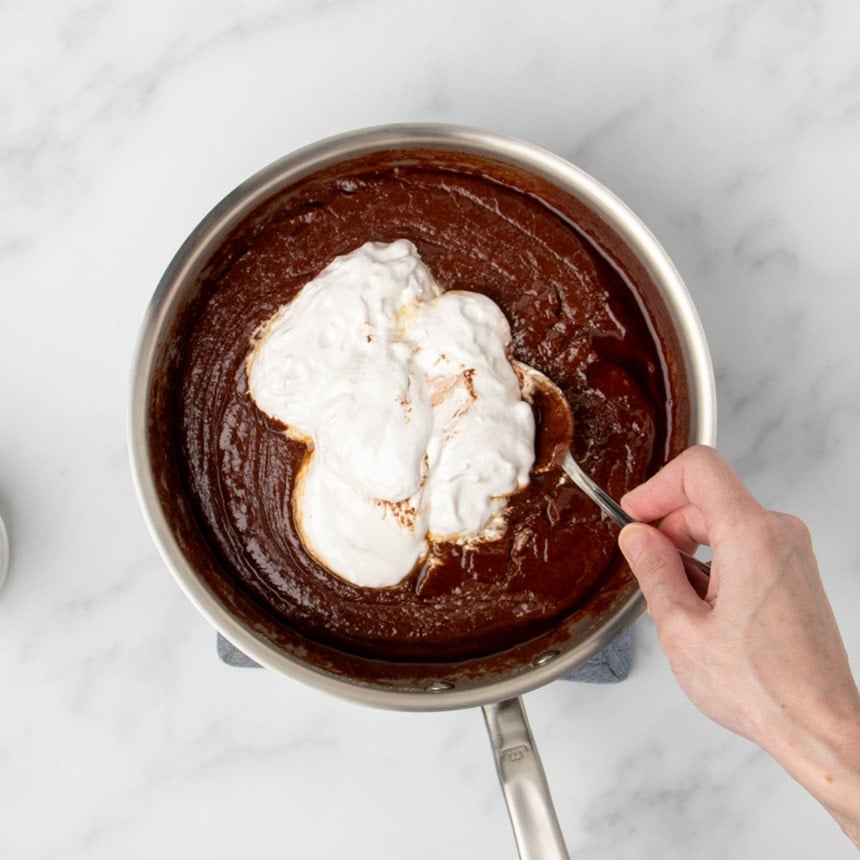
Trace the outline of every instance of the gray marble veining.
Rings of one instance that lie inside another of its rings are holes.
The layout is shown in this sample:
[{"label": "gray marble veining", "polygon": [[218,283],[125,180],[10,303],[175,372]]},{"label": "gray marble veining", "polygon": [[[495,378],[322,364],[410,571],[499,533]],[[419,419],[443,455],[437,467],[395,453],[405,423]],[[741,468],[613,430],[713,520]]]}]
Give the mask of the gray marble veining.
[{"label": "gray marble veining", "polygon": [[[174,585],[148,538],[133,493],[124,449],[129,361],[143,311],[166,263],[196,222],[232,187],[277,156],[331,133],[384,122],[438,119],[489,128],[546,146],[589,171],[630,204],[665,245],[689,286],[711,344],[720,398],[719,445],[767,504],[803,515],[812,529],[822,570],[855,665],[860,658],[856,443],[860,411],[860,246],[856,208],[860,195],[860,6],[850,0],[689,4],[651,0],[618,4],[363,0],[334,2],[73,0],[64,4],[9,0],[0,7],[0,503],[13,546],[13,566],[0,600],[0,849],[9,858],[222,857],[514,857],[515,851],[479,714],[402,715],[347,706],[263,672],[231,671],[216,660],[213,634]],[[636,661],[630,678],[613,689],[558,683],[529,695],[527,703],[569,846],[581,858],[847,858],[857,856],[827,815],[758,750],[704,721],[675,688],[646,617],[637,624]]]}]

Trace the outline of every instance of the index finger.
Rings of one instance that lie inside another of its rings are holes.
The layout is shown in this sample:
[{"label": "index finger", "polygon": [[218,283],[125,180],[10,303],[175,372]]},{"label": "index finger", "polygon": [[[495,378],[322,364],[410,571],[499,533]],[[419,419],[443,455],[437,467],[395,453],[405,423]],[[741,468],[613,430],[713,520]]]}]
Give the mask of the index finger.
[{"label": "index finger", "polygon": [[683,452],[649,480],[624,496],[621,504],[634,518],[647,522],[655,522],[682,508],[692,506],[700,511],[705,529],[713,541],[714,531],[732,527],[740,519],[746,518],[753,508],[758,508],[758,504],[729,464],[712,448],[705,446],[695,446]]}]

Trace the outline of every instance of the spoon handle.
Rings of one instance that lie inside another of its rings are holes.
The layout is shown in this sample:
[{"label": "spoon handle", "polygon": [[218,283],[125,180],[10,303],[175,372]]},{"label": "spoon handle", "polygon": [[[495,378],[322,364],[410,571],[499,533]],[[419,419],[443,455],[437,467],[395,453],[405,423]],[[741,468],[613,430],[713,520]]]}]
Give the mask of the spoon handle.
[{"label": "spoon handle", "polygon": [[[565,453],[560,464],[567,476],[611,519],[621,528],[635,521],[621,506],[587,475],[569,453]],[[679,550],[680,555],[689,579],[701,597],[707,591],[707,579],[710,575],[710,564],[699,560]]]}]

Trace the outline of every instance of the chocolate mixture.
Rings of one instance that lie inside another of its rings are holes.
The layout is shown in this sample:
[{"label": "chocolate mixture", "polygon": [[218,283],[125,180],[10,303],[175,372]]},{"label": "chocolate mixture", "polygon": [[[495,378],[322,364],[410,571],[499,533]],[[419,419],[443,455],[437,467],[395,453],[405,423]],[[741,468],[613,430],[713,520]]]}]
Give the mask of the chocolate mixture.
[{"label": "chocolate mixture", "polygon": [[[356,587],[325,570],[304,549],[293,522],[290,491],[305,448],[287,439],[281,427],[258,410],[248,393],[244,366],[254,330],[332,260],[370,240],[410,239],[443,289],[478,290],[493,299],[506,314],[513,331],[513,357],[546,373],[565,393],[575,413],[574,454],[616,498],[641,481],[672,454],[669,371],[628,280],[591,239],[530,190],[512,182],[489,163],[463,167],[454,156],[436,155],[431,159],[393,157],[389,154],[313,174],[278,196],[248,220],[206,275],[198,300],[184,314],[177,335],[182,357],[166,397],[154,405],[155,421],[175,453],[181,476],[180,492],[220,576],[230,579],[255,603],[310,640],[353,655],[395,662],[458,661],[504,651],[557,625],[613,577],[628,581],[616,547],[616,530],[558,470],[533,476],[530,486],[511,499],[506,538],[474,547],[443,544],[432,547],[433,564],[423,563],[399,586],[379,590]],[[554,421],[537,401],[538,445]]]}]

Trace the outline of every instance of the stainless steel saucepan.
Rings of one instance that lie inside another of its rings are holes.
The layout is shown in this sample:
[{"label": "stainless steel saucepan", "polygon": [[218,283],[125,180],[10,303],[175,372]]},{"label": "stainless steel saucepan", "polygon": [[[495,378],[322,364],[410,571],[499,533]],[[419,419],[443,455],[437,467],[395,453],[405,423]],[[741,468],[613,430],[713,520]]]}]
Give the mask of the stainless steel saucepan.
[{"label": "stainless steel saucepan", "polygon": [[493,160],[504,168],[532,176],[550,192],[552,208],[590,233],[595,229],[613,239],[612,253],[626,271],[635,271],[634,284],[650,325],[669,353],[667,364],[689,402],[676,404],[672,414],[684,422],[680,447],[696,443],[713,444],[715,432],[715,388],[708,349],[698,317],[685,286],[665,252],[641,221],[617,198],[593,178],[561,158],[525,142],[467,127],[433,124],[388,126],[351,132],[311,145],[270,165],[233,191],[205,217],[176,255],[159,284],[144,320],[133,370],[129,429],[132,465],[140,502],[158,548],[183,591],[216,629],[250,657],[271,670],[325,692],[365,705],[416,712],[482,706],[521,857],[543,859],[568,856],[520,696],[559,677],[598,653],[641,614],[645,603],[634,579],[588,606],[554,632],[551,648],[541,638],[518,649],[516,661],[493,673],[461,672],[456,665],[420,681],[377,683],[351,672],[349,659],[343,666],[306,659],[311,644],[273,629],[262,615],[256,618],[246,598],[226,585],[217,587],[190,559],[189,545],[195,541],[193,517],[187,514],[182,527],[175,525],[182,514],[181,483],[166,462],[152,407],[164,394],[160,387],[181,348],[174,335],[177,323],[196,299],[214,255],[243,219],[300,178],[338,162],[384,151],[460,153]]}]

